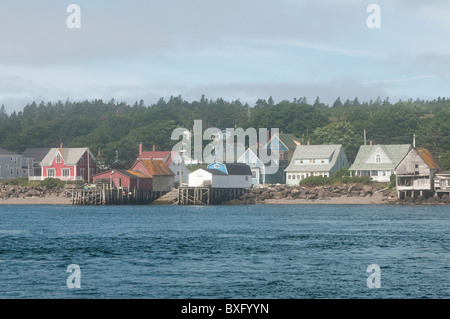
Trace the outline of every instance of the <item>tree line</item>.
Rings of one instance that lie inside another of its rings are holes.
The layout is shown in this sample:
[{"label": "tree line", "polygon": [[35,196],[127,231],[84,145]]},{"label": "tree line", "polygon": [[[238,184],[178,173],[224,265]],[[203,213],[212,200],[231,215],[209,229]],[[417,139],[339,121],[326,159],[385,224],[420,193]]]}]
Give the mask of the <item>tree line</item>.
[{"label": "tree line", "polygon": [[215,127],[222,129],[238,127],[245,128],[277,128],[285,133],[291,133],[313,144],[342,144],[351,163],[354,159],[360,146],[364,143],[364,130],[367,143],[382,144],[412,144],[414,133],[416,137],[416,146],[428,148],[446,169],[450,169],[450,99],[440,97],[431,101],[419,100],[410,100],[391,103],[388,98],[383,99],[379,98],[366,102],[360,102],[358,98],[343,101],[339,98],[330,106],[320,102],[319,96],[310,104],[305,97],[275,102],[272,97],[257,100],[255,104],[251,106],[238,100],[226,101],[221,98],[213,100],[207,98],[203,95],[199,100],[188,102],[180,96],[173,96],[166,100],[162,98],[154,104],[146,105],[143,100],[130,104],[122,102],[97,100],[29,103],[20,111],[7,114],[4,104],[0,109],[0,147],[20,153],[30,147],[58,147],[62,141],[65,147],[89,147],[106,167],[117,168],[127,168],[133,163],[138,153],[138,146],[141,142],[146,150],[150,150],[154,144],[158,150],[170,150],[177,141],[172,141],[170,137],[173,130],[178,127],[192,128],[194,120],[202,119],[204,128]]}]

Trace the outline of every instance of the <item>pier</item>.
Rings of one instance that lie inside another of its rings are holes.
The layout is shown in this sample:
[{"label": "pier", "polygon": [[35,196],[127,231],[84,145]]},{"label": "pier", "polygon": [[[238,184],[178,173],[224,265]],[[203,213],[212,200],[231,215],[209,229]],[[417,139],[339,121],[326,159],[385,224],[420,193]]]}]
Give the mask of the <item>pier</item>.
[{"label": "pier", "polygon": [[183,186],[178,188],[178,205],[218,205],[230,200],[237,199],[249,190],[245,188],[222,188],[200,187],[187,187]]},{"label": "pier", "polygon": [[137,190],[130,191],[125,189],[88,189],[68,188],[66,191],[66,196],[72,199],[72,205],[141,205],[150,204],[157,199],[165,194],[163,191]]}]

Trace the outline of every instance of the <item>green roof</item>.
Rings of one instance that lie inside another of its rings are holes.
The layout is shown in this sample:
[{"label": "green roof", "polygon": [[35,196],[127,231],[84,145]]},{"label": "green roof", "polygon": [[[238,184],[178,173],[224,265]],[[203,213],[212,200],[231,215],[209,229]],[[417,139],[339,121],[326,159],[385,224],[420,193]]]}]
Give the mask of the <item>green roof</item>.
[{"label": "green roof", "polygon": [[296,148],[298,144],[304,144],[303,141],[303,139],[299,138],[298,138],[293,134],[287,134],[283,133],[282,135],[280,132],[279,137],[280,139],[289,149],[290,150],[294,151]]},{"label": "green roof", "polygon": [[[353,164],[351,165],[350,170],[392,170],[392,172],[408,153],[411,148],[411,144],[396,144],[394,145],[362,145],[360,148]],[[384,160],[380,163],[376,163],[373,159],[374,153],[377,149],[380,153],[384,153],[388,158],[388,160]]]}]

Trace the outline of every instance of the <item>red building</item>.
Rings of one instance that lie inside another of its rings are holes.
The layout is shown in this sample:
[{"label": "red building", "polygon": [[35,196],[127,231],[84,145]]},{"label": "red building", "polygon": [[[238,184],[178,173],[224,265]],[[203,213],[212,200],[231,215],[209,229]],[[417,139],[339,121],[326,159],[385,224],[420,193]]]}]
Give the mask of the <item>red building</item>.
[{"label": "red building", "polygon": [[131,190],[152,190],[152,186],[153,179],[149,176],[137,171],[127,170],[111,170],[100,173],[93,175],[93,183],[102,183],[108,185],[112,188],[119,188]]},{"label": "red building", "polygon": [[91,181],[94,174],[98,173],[98,169],[95,160],[95,158],[88,148],[64,148],[52,148],[42,160],[40,163],[41,169],[41,180],[48,178],[55,178],[63,180],[82,181]]},{"label": "red building", "polygon": [[174,185],[174,174],[169,167],[165,164],[163,160],[155,160],[151,159],[147,160],[138,158],[130,170],[139,172],[145,175],[153,178],[152,186],[152,190],[157,191],[170,191]]}]

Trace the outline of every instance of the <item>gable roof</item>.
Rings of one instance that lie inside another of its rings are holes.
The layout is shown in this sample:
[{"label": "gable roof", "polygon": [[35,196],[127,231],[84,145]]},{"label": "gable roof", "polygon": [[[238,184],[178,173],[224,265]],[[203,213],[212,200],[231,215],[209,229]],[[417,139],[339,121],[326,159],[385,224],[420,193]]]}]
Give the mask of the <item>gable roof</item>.
[{"label": "gable roof", "polygon": [[434,157],[428,149],[424,148],[418,148],[414,149],[416,150],[418,154],[431,169],[437,169],[437,170],[441,169],[440,165],[437,163]]},{"label": "gable roof", "polygon": [[241,155],[241,156],[238,160],[238,162],[243,163],[248,159],[249,162],[252,158],[253,158],[262,165],[264,165],[264,164],[261,160],[250,147]]},{"label": "gable roof", "polygon": [[204,168],[205,169],[201,169],[213,175],[227,175],[227,174],[220,170],[216,169],[212,169]]},{"label": "gable roof", "polygon": [[138,178],[152,178],[151,176],[147,175],[144,174],[138,171],[129,170],[125,170],[127,171],[123,171],[129,174],[127,175],[131,178],[137,179]]},{"label": "gable roof", "polygon": [[278,138],[281,144],[282,143],[287,148],[292,151],[299,145],[301,145],[304,139],[298,138],[293,134],[280,133],[273,136],[270,139],[265,147],[266,148],[268,148],[274,138]]},{"label": "gable roof", "polygon": [[12,155],[19,156],[20,154],[15,153],[5,149],[0,148],[0,155]]},{"label": "gable roof", "polygon": [[243,163],[224,163],[228,173],[228,175],[252,175],[251,169],[250,168],[247,164]]},{"label": "gable roof", "polygon": [[51,165],[54,158],[57,154],[59,152],[63,158],[65,165],[76,165],[82,156],[87,152],[89,153],[92,158],[94,158],[93,154],[90,152],[89,148],[51,148],[50,150],[40,163],[41,166],[46,166]]},{"label": "gable roof", "polygon": [[[351,165],[350,170],[394,170],[403,159],[408,153],[412,147],[410,144],[401,144],[385,145],[380,144],[376,145],[361,145],[353,164]],[[378,147],[388,156],[391,161],[390,163],[366,163],[366,162],[370,156],[377,147]]]},{"label": "gable roof", "polygon": [[152,176],[173,176],[175,175],[169,167],[165,164],[163,160],[157,160],[137,159],[137,161],[140,161],[146,168]]},{"label": "gable roof", "polygon": [[34,162],[39,163],[43,160],[43,159],[48,153],[51,149],[52,148],[27,148],[22,154],[24,158],[30,158],[34,160]]},{"label": "gable roof", "polygon": [[[284,170],[288,172],[291,171],[303,171],[307,172],[314,171],[330,171],[334,166],[340,153],[343,149],[341,143],[336,145],[301,145],[297,146],[291,160],[289,166]],[[300,159],[306,160],[313,159],[329,159],[329,162],[322,164],[320,163],[308,165],[309,164],[300,164],[296,165],[295,160]]]}]

